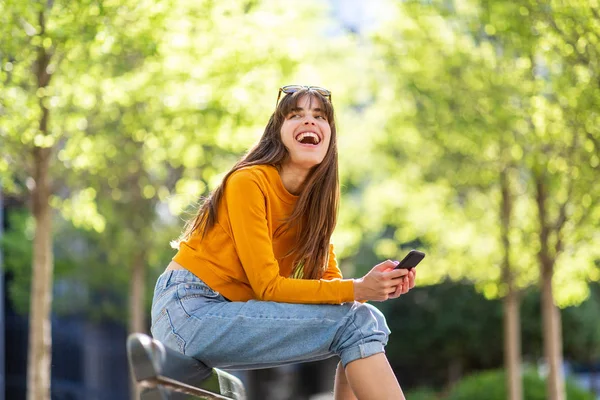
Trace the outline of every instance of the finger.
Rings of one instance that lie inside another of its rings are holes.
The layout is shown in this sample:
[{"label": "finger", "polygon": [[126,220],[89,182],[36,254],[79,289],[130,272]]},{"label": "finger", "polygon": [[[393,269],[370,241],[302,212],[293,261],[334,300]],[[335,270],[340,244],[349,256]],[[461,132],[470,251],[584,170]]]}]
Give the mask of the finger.
[{"label": "finger", "polygon": [[398,285],[397,285],[395,289],[396,289],[394,293],[389,297],[398,298],[402,293],[402,285],[400,284]]},{"label": "finger", "polygon": [[386,283],[388,287],[391,286],[397,286],[401,284],[403,279],[404,279],[404,276],[400,276],[400,277],[387,280]]},{"label": "finger", "polygon": [[392,292],[396,292],[398,289],[398,287],[401,287],[403,280],[402,282],[402,278],[400,278],[392,281],[390,281],[389,289],[393,290],[392,291]]},{"label": "finger", "polygon": [[393,287],[394,291],[388,294],[388,297],[391,299],[397,298],[399,295],[397,293],[397,287]]},{"label": "finger", "polygon": [[408,276],[409,282],[409,287],[410,289],[414,288],[415,284],[415,274],[414,269],[413,272],[412,270]]},{"label": "finger", "polygon": [[405,278],[403,278],[402,289],[402,294],[404,294],[408,293],[409,289],[409,281],[407,277]]},{"label": "finger", "polygon": [[394,269],[397,264],[398,263],[391,260],[388,259],[388,260],[376,265],[373,269],[377,271],[382,271],[380,272],[386,271],[390,269]]},{"label": "finger", "polygon": [[409,289],[411,289],[415,287],[415,283],[414,279],[410,278],[412,279],[409,279],[408,285]]},{"label": "finger", "polygon": [[409,274],[409,271],[406,269],[393,269],[393,270],[385,272],[383,272],[384,277],[385,277],[393,279],[402,277]]}]

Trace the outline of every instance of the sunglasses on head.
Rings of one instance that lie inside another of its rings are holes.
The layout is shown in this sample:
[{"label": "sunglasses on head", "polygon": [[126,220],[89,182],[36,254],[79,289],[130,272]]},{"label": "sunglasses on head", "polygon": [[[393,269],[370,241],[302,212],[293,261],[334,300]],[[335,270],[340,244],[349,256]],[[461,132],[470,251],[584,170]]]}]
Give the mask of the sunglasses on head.
[{"label": "sunglasses on head", "polygon": [[279,91],[276,106],[279,102],[282,93],[287,94],[292,94],[302,90],[314,91],[327,98],[331,103],[331,92],[324,88],[316,86],[292,85],[288,85],[280,88]]}]

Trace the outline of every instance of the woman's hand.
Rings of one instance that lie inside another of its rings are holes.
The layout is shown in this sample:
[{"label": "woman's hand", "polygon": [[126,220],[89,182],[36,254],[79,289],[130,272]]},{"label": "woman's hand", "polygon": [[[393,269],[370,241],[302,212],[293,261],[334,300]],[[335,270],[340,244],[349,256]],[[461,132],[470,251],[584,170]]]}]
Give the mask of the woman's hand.
[{"label": "woman's hand", "polygon": [[360,301],[366,300],[377,301],[384,301],[390,298],[396,298],[405,293],[414,286],[415,273],[414,269],[410,272],[405,269],[394,269],[398,263],[390,260],[386,260],[376,266],[362,278],[354,280],[354,299]]},{"label": "woman's hand", "polygon": [[397,286],[396,291],[388,297],[390,299],[398,298],[401,295],[406,293],[415,286],[416,272],[416,268],[410,268],[409,273],[401,278],[401,284]]}]

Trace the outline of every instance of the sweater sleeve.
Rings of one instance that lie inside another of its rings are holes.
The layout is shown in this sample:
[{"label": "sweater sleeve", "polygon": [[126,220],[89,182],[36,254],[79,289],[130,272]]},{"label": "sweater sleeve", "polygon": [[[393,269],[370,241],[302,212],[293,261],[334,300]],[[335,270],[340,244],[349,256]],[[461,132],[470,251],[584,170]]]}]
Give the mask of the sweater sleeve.
[{"label": "sweater sleeve", "polygon": [[353,284],[352,280],[335,279],[331,280],[311,280],[287,278],[279,275],[279,266],[274,254],[267,221],[266,196],[261,189],[258,179],[251,170],[241,170],[231,175],[226,183],[224,198],[227,205],[229,221],[235,247],[239,258],[255,296],[259,300],[292,303],[324,303],[339,304],[345,302],[353,301]]},{"label": "sweater sleeve", "polygon": [[334,245],[330,243],[329,248],[329,257],[327,269],[324,274],[322,279],[327,280],[335,279],[339,279],[343,278],[340,268],[338,266],[335,252],[334,251]]}]

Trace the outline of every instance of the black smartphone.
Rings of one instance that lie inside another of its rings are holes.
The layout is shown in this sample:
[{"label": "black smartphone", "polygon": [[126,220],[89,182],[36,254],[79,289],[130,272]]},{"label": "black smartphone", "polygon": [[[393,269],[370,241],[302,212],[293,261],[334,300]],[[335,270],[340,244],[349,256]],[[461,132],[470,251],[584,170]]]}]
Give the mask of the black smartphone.
[{"label": "black smartphone", "polygon": [[417,266],[425,256],[425,253],[412,249],[404,258],[394,269],[411,269]]}]

